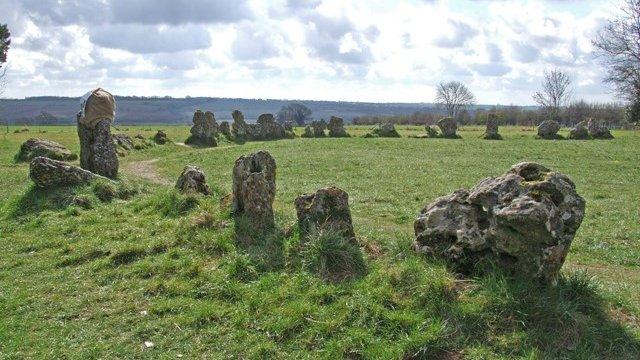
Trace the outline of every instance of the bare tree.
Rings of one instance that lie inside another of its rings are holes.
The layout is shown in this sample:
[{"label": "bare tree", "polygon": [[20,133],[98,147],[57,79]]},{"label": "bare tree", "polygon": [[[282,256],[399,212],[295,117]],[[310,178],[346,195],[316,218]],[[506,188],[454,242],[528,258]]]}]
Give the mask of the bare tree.
[{"label": "bare tree", "polygon": [[11,35],[8,29],[6,24],[0,24],[0,96],[3,92],[6,84],[6,67],[3,67],[7,60],[7,54],[11,43],[10,36]]},{"label": "bare tree", "polygon": [[456,119],[462,110],[466,109],[469,106],[475,104],[476,99],[472,92],[463,84],[457,81],[452,81],[446,83],[442,82],[438,84],[437,88],[435,101],[446,109],[449,116]]},{"label": "bare tree", "polygon": [[571,83],[571,79],[568,74],[565,73],[558,69],[554,69],[549,71],[545,70],[544,79],[542,86],[542,90],[537,92],[533,96],[533,100],[541,106],[552,119],[558,120],[560,117],[561,108],[569,102],[571,98],[571,91],[570,87]]},{"label": "bare tree", "polygon": [[[620,96],[630,102],[632,108],[640,108],[640,0],[625,0],[621,10],[621,14],[608,22],[598,33],[596,37],[592,42],[595,48],[595,53],[609,74],[603,80],[612,86]],[[632,117],[634,121],[639,121],[640,113]]]}]

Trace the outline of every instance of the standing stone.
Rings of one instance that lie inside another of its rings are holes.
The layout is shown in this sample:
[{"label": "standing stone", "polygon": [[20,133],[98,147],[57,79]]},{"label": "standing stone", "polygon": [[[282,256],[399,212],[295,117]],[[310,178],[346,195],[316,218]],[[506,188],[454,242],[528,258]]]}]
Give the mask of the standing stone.
[{"label": "standing stone", "polygon": [[312,129],[311,125],[306,125],[304,131],[304,132],[302,135],[302,137],[307,138],[313,138],[314,136],[313,127]]},{"label": "standing stone", "polygon": [[184,166],[184,168],[176,183],[176,188],[180,190],[180,192],[185,193],[200,193],[204,195],[210,195],[211,193],[210,189],[206,182],[205,174],[199,167],[191,165]]},{"label": "standing stone", "polygon": [[344,127],[344,122],[342,118],[331,116],[328,126],[329,134],[330,137],[349,137],[349,135],[346,131]]},{"label": "standing stone", "polygon": [[566,176],[536,163],[525,162],[514,165],[508,172],[498,178],[486,178],[469,190],[461,189],[449,195],[437,199],[423,209],[414,224],[416,239],[414,246],[417,251],[434,254],[445,259],[459,271],[470,273],[481,263],[492,262],[511,272],[555,282],[558,273],[564,262],[572,241],[584,217],[585,201],[576,191],[574,183]]},{"label": "standing stone", "polygon": [[51,188],[61,186],[71,186],[89,182],[97,177],[96,175],[88,171],[75,166],[69,165],[61,161],[51,159],[44,157],[35,157],[30,163],[29,176],[38,187],[47,188]]},{"label": "standing stone", "polygon": [[380,124],[375,127],[372,131],[372,132],[364,136],[367,137],[400,137],[400,135],[396,130],[394,124],[390,122],[385,122],[387,123]]},{"label": "standing stone", "polygon": [[272,140],[281,139],[285,137],[285,131],[283,126],[275,121],[273,114],[261,114],[258,118],[256,123],[255,130],[255,138],[262,140]]},{"label": "standing stone", "polygon": [[250,140],[251,134],[249,130],[248,124],[244,121],[244,115],[238,110],[234,110],[232,113],[233,122],[231,126],[231,133],[233,138],[237,141],[245,141]]},{"label": "standing stone", "polygon": [[430,138],[434,138],[438,137],[438,132],[434,127],[429,125],[425,125],[426,137]]},{"label": "standing stone", "polygon": [[436,124],[440,129],[443,138],[458,138],[460,137],[456,134],[457,130],[457,123],[452,117],[446,117],[448,118],[443,118],[439,120]]},{"label": "standing stone", "polygon": [[168,138],[167,134],[162,130],[158,130],[156,134],[154,135],[153,139],[157,144],[161,145],[165,144],[169,141]]},{"label": "standing stone", "polygon": [[22,144],[19,152],[16,156],[16,160],[21,161],[30,161],[36,157],[41,156],[56,160],[67,161],[77,160],[78,156],[59,143],[44,139],[34,138],[30,138]]},{"label": "standing stone", "polygon": [[546,120],[541,123],[538,127],[537,133],[539,138],[544,139],[561,139],[562,137],[557,134],[560,129],[560,125],[557,121],[553,120]]},{"label": "standing stone", "polygon": [[313,136],[316,137],[325,137],[325,130],[327,127],[326,123],[323,119],[319,121],[315,120],[311,122],[311,127],[313,131]]},{"label": "standing stone", "polygon": [[232,212],[236,215],[245,215],[253,231],[264,231],[273,228],[275,224],[274,221],[273,202],[275,198],[276,186],[275,182],[276,172],[276,163],[272,156],[266,151],[260,151],[246,156],[242,156],[236,160],[233,170],[233,189]]},{"label": "standing stone", "polygon": [[582,140],[589,139],[589,133],[584,121],[580,122],[573,127],[570,131],[569,136],[570,139],[578,140]]},{"label": "standing stone", "polygon": [[224,135],[225,137],[230,138],[231,136],[231,131],[230,126],[228,121],[222,121],[220,124],[219,129],[220,133]]},{"label": "standing stone", "polygon": [[494,113],[489,113],[487,118],[486,129],[483,138],[489,140],[501,140],[502,138],[500,134],[498,132],[498,128],[499,128],[497,115]]},{"label": "standing stone", "polygon": [[295,199],[295,205],[300,233],[303,238],[307,236],[312,230],[328,230],[336,232],[351,240],[355,245],[356,243],[348,201],[348,194],[344,191],[336,187],[329,187],[320,189],[315,193],[302,195]]},{"label": "standing stone", "polygon": [[216,138],[217,132],[217,123],[216,125],[214,114],[208,111],[204,113],[200,110],[195,110],[193,117],[193,125],[190,131],[191,135],[184,143],[189,144],[200,145],[213,147],[217,146],[217,142]]},{"label": "standing stone", "polygon": [[603,122],[592,119],[588,119],[587,124],[587,128],[592,138],[597,139],[613,139],[613,137],[606,125]]}]

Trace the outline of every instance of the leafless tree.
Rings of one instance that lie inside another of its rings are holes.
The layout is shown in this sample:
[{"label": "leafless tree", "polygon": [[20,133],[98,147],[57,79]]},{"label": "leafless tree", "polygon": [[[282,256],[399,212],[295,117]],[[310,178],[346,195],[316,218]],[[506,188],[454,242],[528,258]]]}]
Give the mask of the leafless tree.
[{"label": "leafless tree", "polygon": [[449,116],[456,119],[462,110],[466,109],[469,106],[475,104],[476,99],[472,92],[463,84],[457,81],[445,82],[438,83],[435,101],[446,109]]},{"label": "leafless tree", "polygon": [[551,118],[557,120],[560,116],[561,108],[567,104],[571,98],[571,79],[568,74],[565,73],[558,69],[554,69],[549,71],[545,70],[544,79],[542,86],[542,90],[537,92],[533,96],[533,100],[540,105]]},{"label": "leafless tree", "polygon": [[640,121],[640,0],[625,0],[618,16],[608,22],[598,33],[592,42],[595,48],[595,53],[609,74],[603,80],[612,86],[621,97],[631,103],[629,121]]}]

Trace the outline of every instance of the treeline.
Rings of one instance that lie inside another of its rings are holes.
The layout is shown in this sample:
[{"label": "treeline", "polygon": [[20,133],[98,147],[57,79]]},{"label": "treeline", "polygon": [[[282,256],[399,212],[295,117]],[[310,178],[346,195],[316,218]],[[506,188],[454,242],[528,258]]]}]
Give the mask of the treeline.
[{"label": "treeline", "polygon": [[[485,124],[489,113],[496,113],[500,125],[534,126],[551,117],[544,109],[518,106],[498,106],[461,111],[457,117],[457,122],[462,125]],[[588,103],[584,101],[576,101],[561,110],[555,119],[564,126],[572,126],[589,118],[601,120],[611,127],[621,127],[627,123],[626,107],[620,104],[610,103]],[[422,111],[407,115],[373,116],[359,116],[353,118],[353,124],[360,125],[370,125],[387,122],[404,125],[432,125],[445,115],[442,112],[434,109],[434,111]]]}]

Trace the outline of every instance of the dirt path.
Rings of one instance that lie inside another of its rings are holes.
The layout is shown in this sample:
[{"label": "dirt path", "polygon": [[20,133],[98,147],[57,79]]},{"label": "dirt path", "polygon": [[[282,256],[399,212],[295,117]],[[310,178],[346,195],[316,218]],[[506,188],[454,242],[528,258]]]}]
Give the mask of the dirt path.
[{"label": "dirt path", "polygon": [[156,184],[169,185],[171,181],[169,181],[160,174],[154,164],[160,160],[156,158],[156,159],[145,160],[141,161],[131,162],[123,164],[123,171],[127,173],[144,179]]}]

